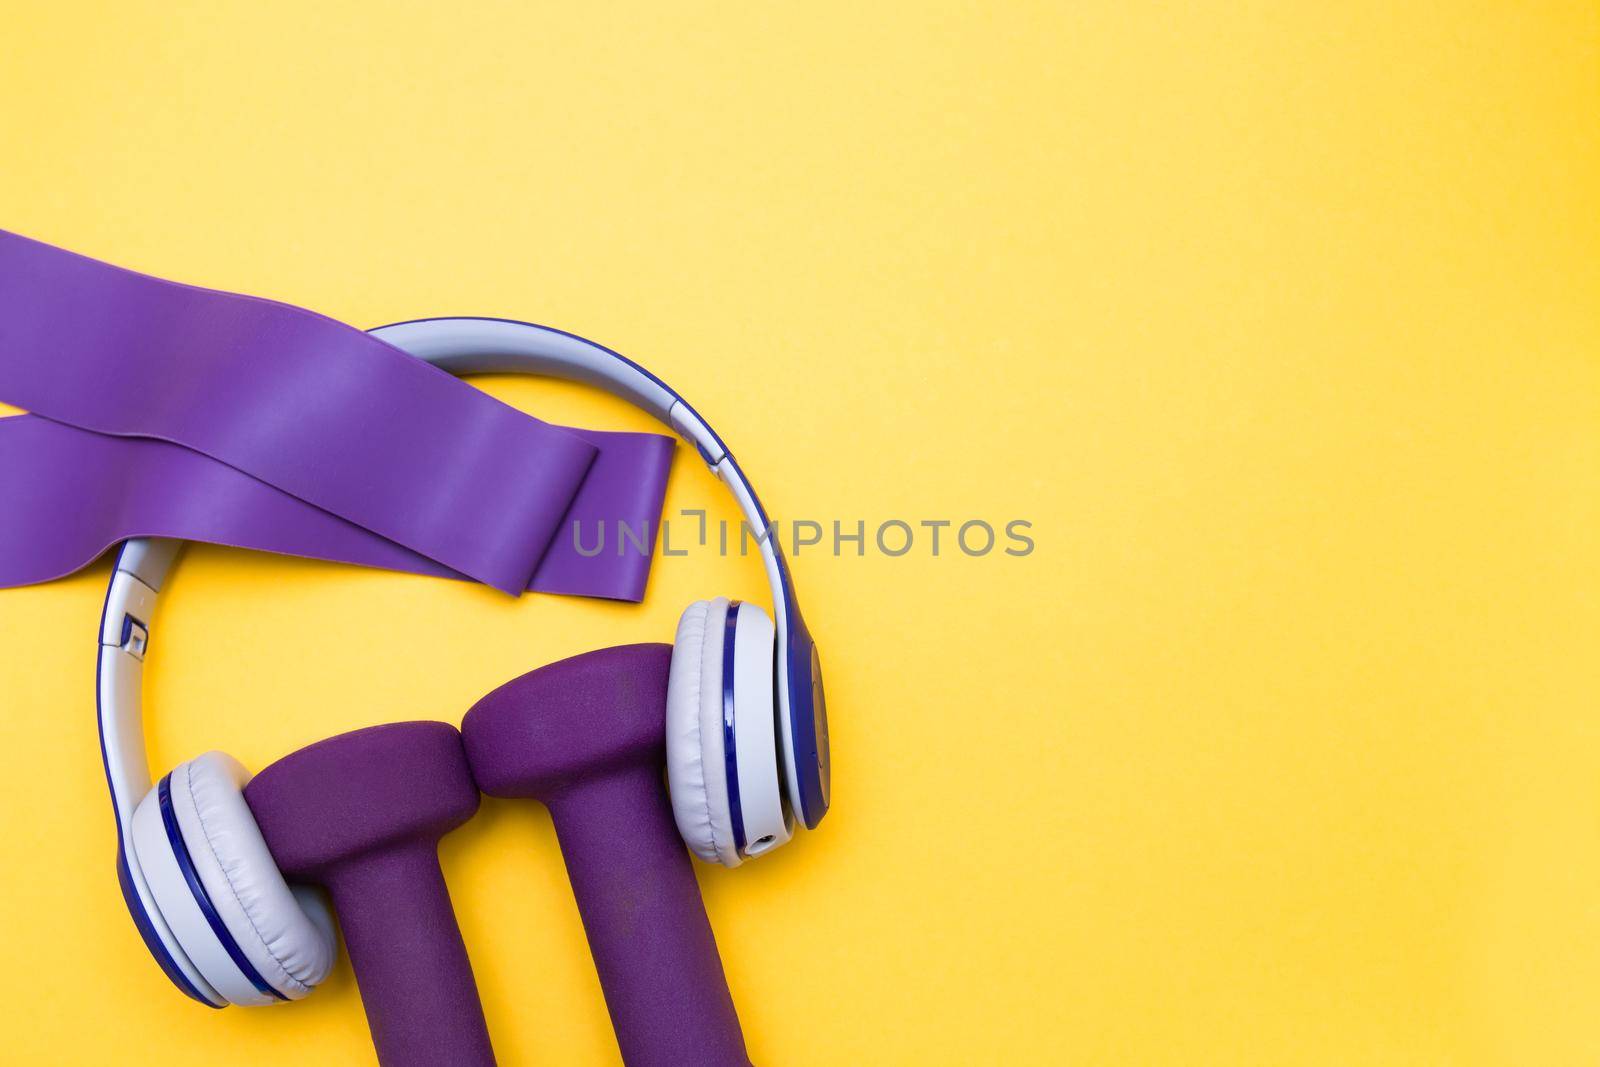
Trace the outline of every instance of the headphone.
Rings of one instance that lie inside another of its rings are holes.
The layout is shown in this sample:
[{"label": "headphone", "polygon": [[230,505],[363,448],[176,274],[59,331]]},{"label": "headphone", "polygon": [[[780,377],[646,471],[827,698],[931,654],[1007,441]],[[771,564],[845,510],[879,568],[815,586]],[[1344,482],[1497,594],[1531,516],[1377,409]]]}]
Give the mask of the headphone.
[{"label": "headphone", "polygon": [[[667,777],[675,820],[685,844],[701,859],[734,867],[791,839],[796,819],[813,829],[830,804],[829,744],[819,653],[800,612],[788,566],[752,486],[721,439],[686,401],[643,367],[592,341],[549,327],[501,319],[441,318],[398,323],[369,333],[454,375],[524,372],[598,387],[648,412],[692,445],[732,494],[755,531],[773,598],[775,622],[759,606],[720,598],[692,603],[679,620],[670,669],[666,721]],[[320,892],[286,884],[241,793],[250,775],[234,758],[214,751],[180,765],[152,785],[142,730],[142,676],[155,602],[183,542],[144,537],[125,542],[116,560],[101,619],[97,681],[98,722],[103,760],[118,831],[117,871],[122,894],[145,944],[170,980],[189,997],[213,1007],[300,999],[327,976],[336,954],[332,917]]]}]

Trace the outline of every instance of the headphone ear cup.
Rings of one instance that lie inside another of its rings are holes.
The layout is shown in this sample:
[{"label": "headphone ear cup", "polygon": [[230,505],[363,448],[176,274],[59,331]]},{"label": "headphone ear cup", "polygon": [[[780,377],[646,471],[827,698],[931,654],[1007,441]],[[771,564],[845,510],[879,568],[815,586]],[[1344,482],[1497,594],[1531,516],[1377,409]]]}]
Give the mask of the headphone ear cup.
[{"label": "headphone ear cup", "polygon": [[191,893],[176,862],[164,828],[158,786],[151,789],[135,808],[123,851],[128,870],[138,872],[139,908],[146,913],[149,927],[185,978],[209,1006],[221,1008],[231,1002],[209,979],[210,969],[202,970],[197,961],[209,952],[222,950],[216,939],[193,925],[193,919],[204,919],[193,906]]},{"label": "headphone ear cup", "polygon": [[332,970],[336,944],[331,915],[318,893],[286,885],[240,792],[250,776],[235,759],[214,751],[177,767],[140,803],[133,820],[138,859],[164,918],[187,956],[223,999],[233,1004],[262,1004],[303,997]]},{"label": "headphone ear cup", "polygon": [[727,598],[692,603],[680,618],[669,675],[666,723],[668,783],[675,820],[686,846],[701,859],[733,867],[742,861],[735,844],[724,763],[721,684],[725,626],[729,605]]},{"label": "headphone ear cup", "polygon": [[[746,859],[755,857],[790,840],[793,827],[778,747],[775,685],[776,635],[774,622],[761,607],[750,602],[733,604],[732,648],[723,650],[733,661],[723,663],[720,678],[703,680],[718,692],[718,726],[722,728],[725,749],[731,736],[735,758],[727,761],[724,774],[737,776],[730,788],[736,844]],[[733,708],[731,730],[725,725],[729,703]]]}]

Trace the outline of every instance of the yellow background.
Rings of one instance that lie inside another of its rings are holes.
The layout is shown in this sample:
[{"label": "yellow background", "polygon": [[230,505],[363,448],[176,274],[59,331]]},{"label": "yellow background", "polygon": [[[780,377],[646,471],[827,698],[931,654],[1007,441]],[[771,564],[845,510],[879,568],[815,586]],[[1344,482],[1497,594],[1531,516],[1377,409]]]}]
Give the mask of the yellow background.
[{"label": "yellow background", "polygon": [[[452,312],[531,318],[584,332],[642,360],[684,392],[729,439],[779,517],[1032,520],[1038,549],[1028,558],[801,556],[794,568],[828,666],[837,807],[822,829],[739,871],[699,870],[753,1056],[760,1064],[1594,1064],[1600,1053],[1600,204],[1600,17],[1591,3],[1299,3],[1295,4],[4,4],[0,26],[0,226],[159,275],[280,298],[362,325]],[[768,599],[755,561],[662,560],[643,608],[499,594],[445,582],[198,547],[164,598],[146,696],[157,767],[221,746],[255,767],[335,731],[413,716],[455,721],[477,696],[523,670],[606,643],[669,639],[684,604],[715,593]],[[0,942],[5,1061],[32,1064],[364,1063],[371,1048],[348,964],[302,1005],[207,1013],[170,990],[135,937],[112,879],[113,836],[93,731],[93,643],[104,564],[66,581],[0,594]],[[547,817],[533,805],[491,801],[442,855],[503,1063],[611,1063],[615,1049]],[[547,418],[644,430],[646,418],[589,391],[495,380],[492,391]],[[707,472],[680,449],[667,504],[735,515]]]}]

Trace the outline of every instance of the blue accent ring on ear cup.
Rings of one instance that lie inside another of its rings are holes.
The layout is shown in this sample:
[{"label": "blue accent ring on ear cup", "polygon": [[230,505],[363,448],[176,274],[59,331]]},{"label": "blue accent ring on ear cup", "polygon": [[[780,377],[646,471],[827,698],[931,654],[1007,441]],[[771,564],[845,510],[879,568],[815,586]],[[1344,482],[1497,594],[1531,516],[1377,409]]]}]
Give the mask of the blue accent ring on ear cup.
[{"label": "blue accent ring on ear cup", "polygon": [[729,603],[725,620],[722,659],[723,752],[735,851],[741,856],[745,855],[747,845],[739,783],[735,724],[736,720],[735,689],[735,656],[737,621],[742,601],[734,600]]},{"label": "blue accent ring on ear cup", "polygon": [[210,1000],[185,976],[153,927],[135,889],[127,861],[125,848],[119,847],[117,869],[119,887],[141,938],[160,968],[182,993],[206,1007],[217,1010],[227,1006]]},{"label": "blue accent ring on ear cup", "polygon": [[288,1001],[288,997],[271,985],[250,962],[227,927],[200,879],[185,841],[172,804],[170,789],[171,772],[160,780],[158,787],[158,803],[164,828],[179,868],[204,918],[230,958],[249,982],[260,992],[281,1001]]}]

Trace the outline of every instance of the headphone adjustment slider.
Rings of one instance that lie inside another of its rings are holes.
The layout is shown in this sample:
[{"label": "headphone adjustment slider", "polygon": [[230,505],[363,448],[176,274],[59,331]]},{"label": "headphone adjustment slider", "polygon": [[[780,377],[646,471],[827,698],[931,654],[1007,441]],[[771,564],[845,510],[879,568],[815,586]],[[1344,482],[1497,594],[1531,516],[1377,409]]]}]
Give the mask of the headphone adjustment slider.
[{"label": "headphone adjustment slider", "polygon": [[137,659],[142,661],[148,646],[149,634],[147,625],[130,614],[124,614],[120,649]]}]

